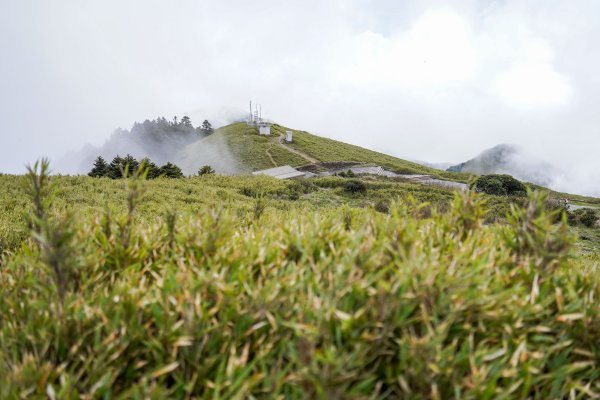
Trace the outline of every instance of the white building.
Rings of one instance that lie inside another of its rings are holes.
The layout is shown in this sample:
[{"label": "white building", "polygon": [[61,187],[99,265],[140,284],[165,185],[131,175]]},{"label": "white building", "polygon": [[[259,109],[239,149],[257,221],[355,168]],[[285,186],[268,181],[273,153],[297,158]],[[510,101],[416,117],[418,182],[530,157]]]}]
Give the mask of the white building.
[{"label": "white building", "polygon": [[285,141],[289,143],[290,142],[292,142],[292,131],[287,131],[286,130]]},{"label": "white building", "polygon": [[265,122],[260,122],[258,125],[259,131],[259,135],[270,135],[270,124]]}]

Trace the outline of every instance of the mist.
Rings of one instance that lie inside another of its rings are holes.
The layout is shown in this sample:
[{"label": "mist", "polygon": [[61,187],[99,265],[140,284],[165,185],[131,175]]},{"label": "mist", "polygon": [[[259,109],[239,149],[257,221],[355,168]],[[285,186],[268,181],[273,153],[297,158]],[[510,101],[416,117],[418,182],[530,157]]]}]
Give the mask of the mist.
[{"label": "mist", "polygon": [[199,126],[195,128],[191,120],[185,125],[175,117],[173,121],[160,117],[155,119],[133,124],[131,129],[116,129],[103,145],[99,146],[87,145],[77,151],[71,151],[56,161],[54,167],[57,172],[72,174],[86,174],[92,167],[94,161],[99,155],[109,162],[116,156],[130,155],[139,160],[147,157],[160,166],[170,162],[179,166],[184,174],[191,175],[196,173],[201,166],[208,165],[214,168],[216,172],[223,174],[234,174],[246,172],[232,155],[224,138],[217,134],[204,135]]},{"label": "mist", "polygon": [[[57,162],[69,151],[105,149],[107,138],[120,153],[144,153],[133,144],[125,151],[126,143],[108,139],[117,126],[127,129],[136,121],[160,115],[189,115],[195,122],[207,117],[216,127],[227,122],[227,116],[244,113],[248,99],[261,99],[264,116],[281,124],[410,159],[456,164],[500,143],[515,143],[561,171],[552,178],[553,189],[600,196],[600,115],[595,108],[600,94],[600,54],[595,50],[600,39],[600,3],[592,1],[540,2],[529,0],[399,1],[334,0],[248,3],[241,1],[203,2],[184,0],[175,3],[135,0],[124,2],[113,0],[95,3],[65,0],[50,3],[38,1],[0,3],[0,46],[5,62],[0,65],[0,141],[0,172],[23,173],[25,164],[43,156],[51,156],[57,172],[74,171],[75,166]],[[179,160],[195,169],[189,152]],[[227,157],[222,142],[215,153]]]}]

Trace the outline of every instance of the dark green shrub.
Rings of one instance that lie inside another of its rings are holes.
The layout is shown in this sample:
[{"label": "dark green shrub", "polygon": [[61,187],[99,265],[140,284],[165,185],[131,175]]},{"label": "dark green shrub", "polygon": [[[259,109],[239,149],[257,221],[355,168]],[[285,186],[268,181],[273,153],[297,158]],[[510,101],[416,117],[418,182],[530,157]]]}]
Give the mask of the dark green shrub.
[{"label": "dark green shrub", "polygon": [[259,191],[257,191],[254,187],[246,186],[242,188],[241,187],[240,192],[241,194],[248,197],[255,198],[259,196]]},{"label": "dark green shrub", "polygon": [[290,183],[287,189],[287,193],[290,200],[295,200],[299,199],[302,194],[307,194],[312,192],[316,190],[316,186],[311,182],[303,179],[301,180],[295,180]]},{"label": "dark green shrub", "polygon": [[344,185],[344,189],[347,193],[354,194],[365,194],[367,189],[366,186],[362,181],[358,180],[351,180]]},{"label": "dark green shrub", "polygon": [[579,218],[579,222],[583,225],[587,227],[593,227],[598,219],[598,217],[594,209],[588,208],[584,208],[586,209],[581,209],[581,212]]},{"label": "dark green shrub", "polygon": [[389,203],[385,201],[381,201],[381,200],[376,203],[375,202],[374,209],[377,211],[384,214],[388,214],[389,212]]},{"label": "dark green shrub", "polygon": [[356,176],[356,175],[352,170],[348,169],[347,171],[343,171],[338,173],[337,175],[341,177],[348,178],[352,178]]},{"label": "dark green shrub", "polygon": [[476,191],[492,195],[505,196],[524,196],[527,192],[525,185],[516,179],[509,175],[490,174],[492,175],[485,175],[480,177],[473,183],[472,188]]}]

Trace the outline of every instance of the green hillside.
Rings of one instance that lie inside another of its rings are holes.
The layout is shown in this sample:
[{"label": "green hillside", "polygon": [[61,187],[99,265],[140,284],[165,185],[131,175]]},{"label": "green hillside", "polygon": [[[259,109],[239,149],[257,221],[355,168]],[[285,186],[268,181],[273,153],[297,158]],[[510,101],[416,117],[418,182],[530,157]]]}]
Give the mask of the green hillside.
[{"label": "green hillside", "polygon": [[248,127],[246,123],[235,123],[230,125],[217,129],[213,135],[217,137],[221,136],[225,138],[232,154],[246,172],[270,168],[283,165],[300,166],[306,164],[307,160],[297,155],[286,150],[277,144],[277,136],[273,134],[271,137],[259,136],[256,128]]},{"label": "green hillside", "polygon": [[[276,124],[271,127],[271,137],[259,136],[255,128],[248,127],[245,123],[241,122],[222,127],[215,131],[214,135],[225,137],[231,151],[237,160],[241,162],[246,170],[251,171],[284,165],[299,166],[310,164],[312,158],[320,162],[357,162],[380,166],[398,173],[409,174],[425,174],[446,179],[465,182],[470,175],[466,174],[441,171],[357,146],[311,134],[307,132],[294,130],[293,143],[283,145],[279,145],[279,139],[289,128]],[[303,157],[290,151],[286,147],[294,149],[309,157]]]}]

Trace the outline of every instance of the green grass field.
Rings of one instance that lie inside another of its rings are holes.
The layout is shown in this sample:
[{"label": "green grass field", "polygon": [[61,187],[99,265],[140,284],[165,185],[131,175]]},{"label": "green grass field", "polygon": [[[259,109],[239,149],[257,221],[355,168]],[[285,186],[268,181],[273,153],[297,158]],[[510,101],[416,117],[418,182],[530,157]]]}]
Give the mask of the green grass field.
[{"label": "green grass field", "polygon": [[[30,176],[0,176],[0,238],[4,253],[0,262],[0,398],[124,398],[364,398],[588,398],[600,393],[600,307],[599,252],[592,247],[580,248],[581,236],[593,231],[572,230],[545,212],[544,200],[537,195],[510,205],[508,199],[456,193],[444,189],[382,179],[365,179],[366,193],[350,194],[345,189],[348,180],[336,177],[295,182],[259,177],[208,176],[182,179],[114,180],[83,177],[50,177]],[[485,213],[509,210],[509,216],[493,224]]]}]

